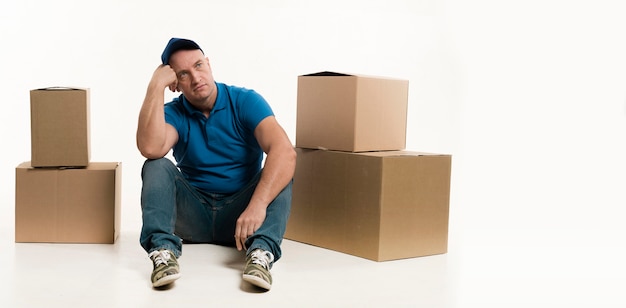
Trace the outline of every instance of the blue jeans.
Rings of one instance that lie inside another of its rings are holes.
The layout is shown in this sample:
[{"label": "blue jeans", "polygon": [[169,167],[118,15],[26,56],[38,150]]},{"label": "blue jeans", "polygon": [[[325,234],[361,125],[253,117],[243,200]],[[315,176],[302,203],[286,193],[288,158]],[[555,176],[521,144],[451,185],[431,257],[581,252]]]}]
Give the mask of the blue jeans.
[{"label": "blue jeans", "polygon": [[[182,242],[206,243],[230,246],[235,246],[235,230],[236,220],[247,207],[261,175],[262,170],[245,186],[239,191],[230,195],[202,192],[189,184],[172,161],[166,158],[145,161],[142,171],[143,185],[141,195],[142,218],[143,222],[140,238],[141,245],[147,253],[162,249],[170,249],[178,258],[182,253]],[[246,242],[247,252],[258,248],[271,252],[277,261],[281,255],[281,245],[291,208],[292,182],[290,182],[268,206],[264,223]]]}]

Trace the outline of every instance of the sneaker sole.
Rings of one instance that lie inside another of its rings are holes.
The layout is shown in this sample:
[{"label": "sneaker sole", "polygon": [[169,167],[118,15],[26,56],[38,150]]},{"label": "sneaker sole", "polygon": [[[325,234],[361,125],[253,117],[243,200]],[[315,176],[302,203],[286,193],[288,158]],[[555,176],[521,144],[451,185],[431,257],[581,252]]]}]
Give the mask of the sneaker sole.
[{"label": "sneaker sole", "polygon": [[164,286],[173,282],[181,277],[181,273],[177,274],[165,276],[158,280],[153,283],[153,287],[160,287]]},{"label": "sneaker sole", "polygon": [[260,278],[256,276],[243,274],[243,280],[248,282],[256,286],[264,289],[269,290],[271,289],[271,284],[261,278]]}]

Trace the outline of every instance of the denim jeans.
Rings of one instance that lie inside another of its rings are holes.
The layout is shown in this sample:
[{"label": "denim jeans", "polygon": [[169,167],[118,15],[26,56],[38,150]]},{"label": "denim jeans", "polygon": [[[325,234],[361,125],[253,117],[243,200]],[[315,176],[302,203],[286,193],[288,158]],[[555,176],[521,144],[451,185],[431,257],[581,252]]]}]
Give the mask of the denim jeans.
[{"label": "denim jeans", "polygon": [[[235,230],[236,220],[246,208],[261,176],[261,171],[245,186],[239,191],[230,195],[217,194],[201,191],[190,185],[177,168],[167,157],[154,160],[145,160],[142,171],[143,185],[141,195],[142,218],[143,224],[139,241],[146,252],[162,249],[169,249],[179,258],[182,253],[182,242],[206,243],[230,246],[235,246]],[[271,252],[277,261],[281,255],[281,245],[290,211],[292,182],[290,182],[268,206],[264,223],[246,242],[247,252],[258,248]]]}]

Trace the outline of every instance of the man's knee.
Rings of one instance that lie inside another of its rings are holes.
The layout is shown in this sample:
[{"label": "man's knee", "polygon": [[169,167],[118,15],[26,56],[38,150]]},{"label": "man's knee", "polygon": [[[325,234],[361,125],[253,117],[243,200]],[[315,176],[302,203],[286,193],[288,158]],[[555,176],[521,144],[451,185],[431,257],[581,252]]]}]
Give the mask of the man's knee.
[{"label": "man's knee", "polygon": [[164,158],[158,159],[147,159],[144,163],[142,170],[142,178],[149,177],[165,177],[170,176],[175,174],[179,171],[170,159]]}]

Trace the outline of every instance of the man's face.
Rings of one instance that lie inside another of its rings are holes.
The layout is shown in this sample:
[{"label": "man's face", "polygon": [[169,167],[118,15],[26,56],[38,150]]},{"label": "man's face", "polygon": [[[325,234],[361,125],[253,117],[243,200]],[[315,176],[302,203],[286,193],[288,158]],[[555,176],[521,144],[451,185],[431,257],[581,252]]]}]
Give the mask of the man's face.
[{"label": "man's face", "polygon": [[200,50],[181,50],[173,54],[170,59],[170,65],[177,75],[178,83],[177,87],[185,96],[190,102],[202,104],[212,95],[215,87],[211,69],[208,60]]}]

